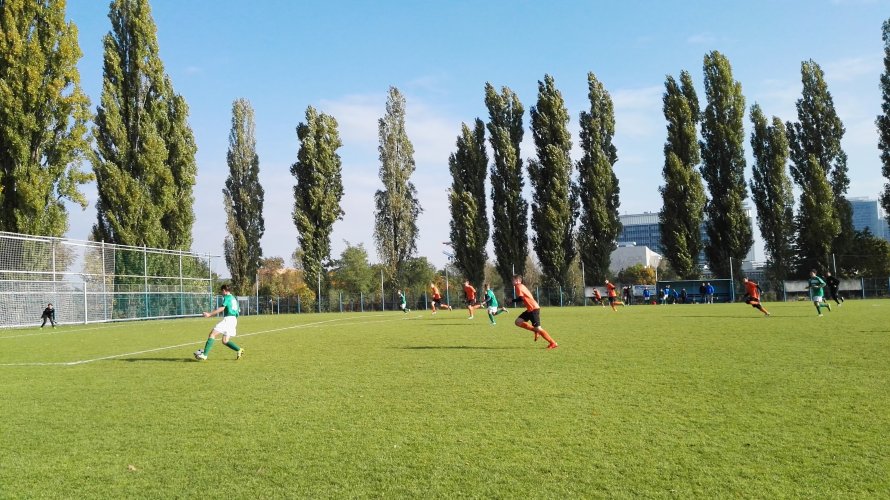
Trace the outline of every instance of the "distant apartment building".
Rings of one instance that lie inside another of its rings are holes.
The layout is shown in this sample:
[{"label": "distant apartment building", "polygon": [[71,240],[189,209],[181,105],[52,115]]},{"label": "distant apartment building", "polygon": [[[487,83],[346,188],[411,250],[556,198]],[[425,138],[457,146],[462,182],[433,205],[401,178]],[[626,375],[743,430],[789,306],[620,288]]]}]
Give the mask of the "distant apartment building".
[{"label": "distant apartment building", "polygon": [[[622,232],[618,235],[617,242],[619,246],[646,246],[660,255],[664,255],[664,249],[662,245],[659,224],[659,214],[655,212],[647,212],[640,214],[619,215],[619,219],[622,225]],[[699,226],[703,245],[709,241],[704,222]],[[703,264],[707,262],[703,250],[699,255],[699,262]],[[753,261],[755,257],[752,248],[745,260]],[[746,206],[745,210],[750,220],[752,216],[750,208]],[[751,221],[753,230],[757,230],[753,220]]]},{"label": "distant apartment building", "polygon": [[854,229],[858,231],[864,231],[867,227],[873,236],[890,241],[890,229],[880,204],[877,200],[861,197],[847,198],[852,207],[852,220]]}]

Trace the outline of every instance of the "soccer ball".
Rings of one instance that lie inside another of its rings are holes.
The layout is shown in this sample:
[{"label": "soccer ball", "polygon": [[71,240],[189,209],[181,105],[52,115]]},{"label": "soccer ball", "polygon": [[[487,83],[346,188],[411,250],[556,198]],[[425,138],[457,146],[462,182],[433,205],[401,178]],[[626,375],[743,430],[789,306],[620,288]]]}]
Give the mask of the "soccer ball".
[{"label": "soccer ball", "polygon": [[204,356],[204,352],[203,349],[200,349],[196,351],[195,350],[194,355],[195,359],[200,360]]}]

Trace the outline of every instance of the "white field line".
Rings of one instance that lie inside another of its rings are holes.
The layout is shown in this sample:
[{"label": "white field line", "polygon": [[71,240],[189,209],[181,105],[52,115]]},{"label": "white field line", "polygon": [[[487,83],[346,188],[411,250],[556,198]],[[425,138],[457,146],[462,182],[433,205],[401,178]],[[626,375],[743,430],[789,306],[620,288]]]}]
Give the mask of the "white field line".
[{"label": "white field line", "polygon": [[132,326],[132,323],[128,322],[116,322],[116,323],[109,325],[79,328],[71,328],[57,329],[49,328],[44,331],[36,333],[32,333],[17,335],[0,336],[0,340],[11,339],[44,335],[60,335],[85,332],[98,330],[102,330],[122,328]]},{"label": "white field line", "polygon": [[[113,355],[90,359],[67,362],[37,362],[15,363],[0,363],[0,367],[43,366],[73,366],[106,360],[120,358],[178,348],[193,345],[202,345],[205,341],[201,341],[191,342],[139,351]],[[255,332],[244,334],[240,334],[235,338],[240,338],[269,333],[313,327],[319,327],[325,324],[355,318],[338,318],[333,319]],[[355,324],[366,324],[371,322],[376,323],[395,321],[395,317],[390,319],[371,321],[360,321],[349,323],[344,323],[343,326]],[[377,317],[384,316],[383,314],[378,314],[369,317]],[[408,319],[403,317],[400,320]]]}]

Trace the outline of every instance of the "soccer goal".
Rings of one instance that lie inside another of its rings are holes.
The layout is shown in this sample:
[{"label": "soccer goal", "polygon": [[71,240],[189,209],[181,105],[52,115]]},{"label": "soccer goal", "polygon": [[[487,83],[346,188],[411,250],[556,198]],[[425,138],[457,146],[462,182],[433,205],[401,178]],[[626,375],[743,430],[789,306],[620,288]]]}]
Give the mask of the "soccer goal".
[{"label": "soccer goal", "polygon": [[39,325],[43,309],[52,302],[58,324],[85,323],[192,316],[212,308],[214,290],[212,264],[215,256],[178,251],[123,246],[94,242],[0,232],[0,299],[3,305],[0,309],[0,328]]}]

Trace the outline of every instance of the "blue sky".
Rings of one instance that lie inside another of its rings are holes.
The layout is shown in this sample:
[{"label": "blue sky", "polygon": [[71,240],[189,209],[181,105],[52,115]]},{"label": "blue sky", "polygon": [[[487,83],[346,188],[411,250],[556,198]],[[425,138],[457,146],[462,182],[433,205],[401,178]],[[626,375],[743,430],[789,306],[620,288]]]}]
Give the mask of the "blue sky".
[{"label": "blue sky", "polygon": [[[890,15],[890,0],[678,1],[420,1],[154,0],[152,6],[164,68],[191,108],[189,121],[197,141],[198,178],[195,192],[194,250],[221,255],[226,221],[220,194],[229,171],[225,162],[233,99],[248,98],[255,109],[262,184],[266,189],[264,255],[289,258],[298,241],[291,217],[293,178],[289,172],[299,147],[295,130],[309,104],[338,119],[342,142],[345,217],[335,225],[332,240],[334,257],[344,248],[344,240],[365,245],[376,262],[372,237],[374,192],[379,189],[377,121],[384,113],[387,88],[397,86],[407,98],[407,130],[415,148],[416,172],[413,178],[422,202],[418,252],[442,266],[450,218],[446,193],[451,181],[447,166],[462,122],[488,118],[483,99],[485,82],[515,90],[526,108],[526,139],[521,154],[526,159],[534,155],[527,115],[536,98],[537,82],[551,73],[568,106],[577,160],[578,114],[588,107],[586,77],[591,70],[606,87],[615,103],[621,214],[659,210],[665,124],[660,105],[665,76],[689,70],[703,99],[702,64],[704,54],[717,49],[728,57],[749,105],[759,103],[766,114],[796,121],[795,101],[800,97],[800,62],[811,58],[821,65],[846,131],[843,145],[849,157],[852,196],[876,197],[883,186],[874,120],[880,109],[879,77],[883,69],[882,21]],[[68,17],[79,27],[82,85],[95,106],[100,100],[102,68],[102,37],[109,31],[108,2],[99,0],[68,0]],[[95,220],[95,185],[84,188],[91,204],[86,211],[71,207],[69,238],[86,239]]]}]

